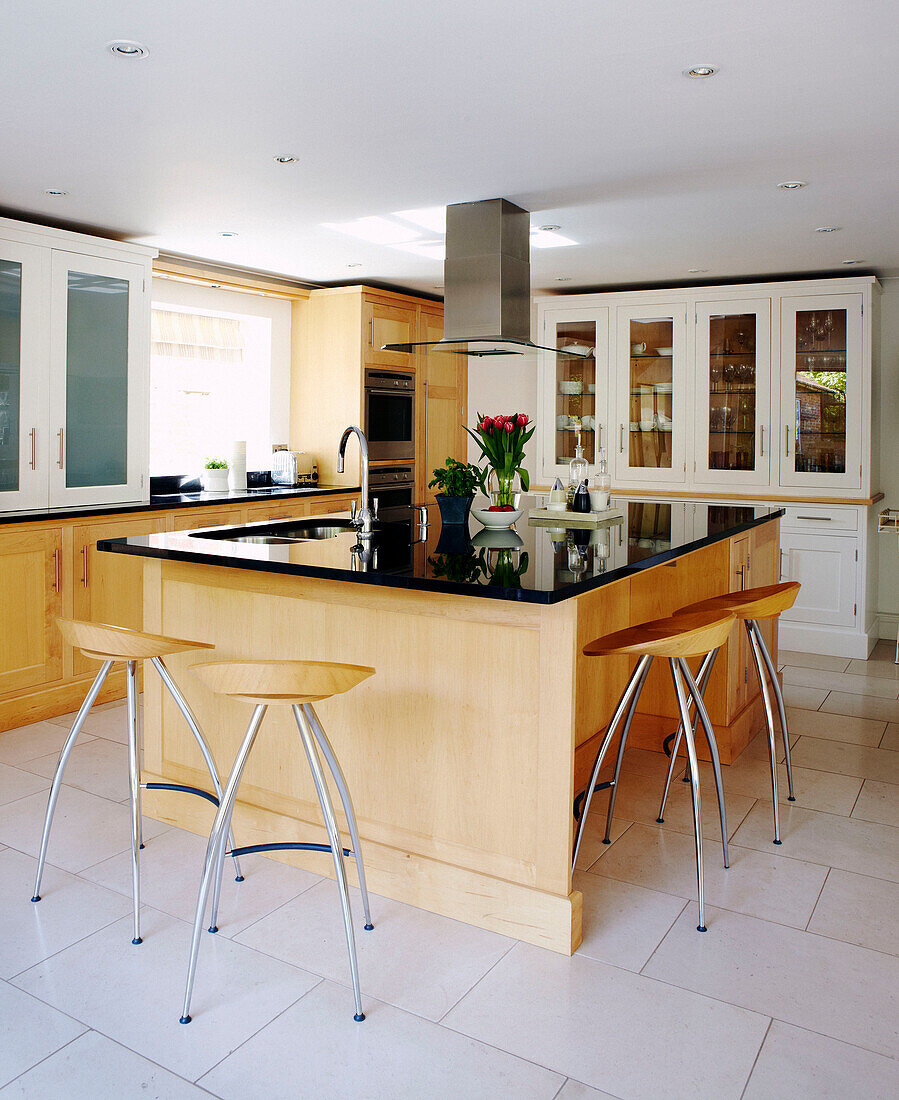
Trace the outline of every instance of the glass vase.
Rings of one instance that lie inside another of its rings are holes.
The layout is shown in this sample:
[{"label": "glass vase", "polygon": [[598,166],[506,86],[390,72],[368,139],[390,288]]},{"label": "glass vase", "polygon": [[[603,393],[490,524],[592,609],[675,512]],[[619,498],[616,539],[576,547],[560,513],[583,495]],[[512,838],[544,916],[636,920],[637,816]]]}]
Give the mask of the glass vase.
[{"label": "glass vase", "polygon": [[492,505],[498,507],[509,507],[517,509],[519,505],[520,495],[517,486],[517,473],[506,474],[493,468],[490,473],[488,484],[489,494]]}]

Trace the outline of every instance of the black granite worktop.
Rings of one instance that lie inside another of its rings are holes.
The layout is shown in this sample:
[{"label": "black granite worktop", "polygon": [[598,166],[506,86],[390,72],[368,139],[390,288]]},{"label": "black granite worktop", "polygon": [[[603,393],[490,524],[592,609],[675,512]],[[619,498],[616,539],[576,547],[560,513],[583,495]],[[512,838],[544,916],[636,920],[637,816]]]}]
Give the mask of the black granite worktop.
[{"label": "black granite worktop", "polygon": [[[593,531],[529,526],[526,512],[537,504],[532,495],[521,498],[524,514],[510,531],[487,531],[473,516],[467,528],[442,528],[437,508],[429,509],[429,524],[424,529],[411,509],[409,518],[378,525],[369,544],[362,544],[351,529],[323,539],[291,541],[301,533],[293,525],[305,522],[321,526],[341,523],[341,517],[330,516],[306,521],[287,520],[99,541],[98,548],[104,551],[224,567],[524,602],[552,604],[676,558],[784,515],[781,507],[613,497],[612,507],[621,511],[621,519]],[[284,542],[260,542],[281,537]]]},{"label": "black granite worktop", "polygon": [[203,492],[198,488],[194,491],[175,491],[168,493],[153,493],[148,501],[99,505],[79,505],[63,507],[44,507],[36,509],[0,512],[0,524],[48,521],[59,519],[136,513],[235,503],[255,503],[289,498],[352,493],[359,491],[359,487],[322,485],[298,487],[277,487],[269,484],[258,488],[250,488],[245,491],[214,493]]}]

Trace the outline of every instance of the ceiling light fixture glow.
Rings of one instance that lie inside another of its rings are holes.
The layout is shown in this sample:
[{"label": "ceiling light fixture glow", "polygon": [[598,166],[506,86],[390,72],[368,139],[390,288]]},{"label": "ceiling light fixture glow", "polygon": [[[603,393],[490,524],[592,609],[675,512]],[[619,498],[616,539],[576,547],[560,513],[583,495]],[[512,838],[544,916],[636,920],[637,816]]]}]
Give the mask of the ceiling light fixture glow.
[{"label": "ceiling light fixture glow", "polygon": [[865,261],[861,259],[846,259],[841,261],[842,264],[847,265],[856,265],[864,263]]},{"label": "ceiling light fixture glow", "polygon": [[571,281],[571,277],[569,276],[560,276],[556,278],[555,282],[556,281],[562,282]]},{"label": "ceiling light fixture glow", "polygon": [[362,266],[361,262],[352,262],[346,264],[347,268],[358,268]]},{"label": "ceiling light fixture glow", "polygon": [[815,231],[817,233],[821,233],[825,234],[832,233],[840,231],[843,228],[839,226],[822,226],[816,228]]},{"label": "ceiling light fixture glow", "polygon": [[239,235],[236,231],[223,231],[218,234],[219,237],[226,238],[233,238]]},{"label": "ceiling light fixture glow", "polygon": [[562,228],[558,225],[552,224],[541,225],[539,228],[531,228],[531,233],[540,232],[557,232]]},{"label": "ceiling light fixture glow", "polygon": [[44,189],[44,194],[49,196],[58,197],[65,196],[69,194],[67,191],[60,189]]},{"label": "ceiling light fixture glow", "polygon": [[139,59],[149,57],[149,50],[140,43],[132,40],[114,40],[106,44],[107,50],[115,56],[130,59]]},{"label": "ceiling light fixture glow", "polygon": [[781,182],[776,185],[778,189],[787,190],[795,190],[803,188],[807,186],[807,181],[790,180]]},{"label": "ceiling light fixture glow", "polygon": [[705,273],[709,270],[707,269],[693,268],[695,269],[688,269],[688,273],[693,273],[691,274],[700,273]]},{"label": "ceiling light fixture glow", "polygon": [[533,248],[550,248],[575,246],[578,242],[553,230],[548,230],[544,228],[539,228],[531,232],[530,239],[530,243]]},{"label": "ceiling light fixture glow", "polygon": [[394,212],[393,216],[428,230],[429,232],[445,236],[446,226],[446,207],[435,207],[411,209]]},{"label": "ceiling light fixture glow", "polygon": [[299,161],[299,157],[289,154],[284,154],[280,155],[277,155],[273,158],[276,163],[283,165],[287,165],[296,163]]},{"label": "ceiling light fixture glow", "polygon": [[420,232],[399,224],[386,217],[370,216],[343,223],[323,223],[325,227],[374,244],[395,245],[411,242],[421,238]]},{"label": "ceiling light fixture glow", "polygon": [[714,75],[718,72],[718,67],[699,65],[683,71],[683,76],[693,79],[702,79],[710,77]]}]

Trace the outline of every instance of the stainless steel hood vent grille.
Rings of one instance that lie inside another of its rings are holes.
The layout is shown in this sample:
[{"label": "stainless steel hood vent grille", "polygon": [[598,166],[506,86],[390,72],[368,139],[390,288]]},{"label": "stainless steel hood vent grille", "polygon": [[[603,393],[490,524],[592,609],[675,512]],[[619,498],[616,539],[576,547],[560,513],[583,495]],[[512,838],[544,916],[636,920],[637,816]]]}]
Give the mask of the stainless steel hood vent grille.
[{"label": "stainless steel hood vent grille", "polygon": [[528,355],[541,351],[574,358],[584,355],[562,349],[541,347],[530,341],[530,273],[529,269],[530,223],[529,213],[503,198],[447,206],[446,214],[445,305],[444,324],[446,335],[441,341],[385,345],[383,350],[412,352],[419,347],[473,356]]}]

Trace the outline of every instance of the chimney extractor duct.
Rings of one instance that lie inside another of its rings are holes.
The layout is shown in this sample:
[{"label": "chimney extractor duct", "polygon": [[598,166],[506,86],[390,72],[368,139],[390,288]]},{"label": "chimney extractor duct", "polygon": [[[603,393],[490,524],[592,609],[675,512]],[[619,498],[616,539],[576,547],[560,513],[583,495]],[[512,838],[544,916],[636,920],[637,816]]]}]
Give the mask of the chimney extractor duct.
[{"label": "chimney extractor duct", "polygon": [[446,232],[444,337],[441,341],[385,345],[382,350],[411,352],[420,347],[475,356],[522,354],[544,351],[568,357],[583,357],[583,352],[541,347],[530,341],[530,272],[529,268],[530,214],[504,198],[476,202],[449,205],[446,209]]}]

